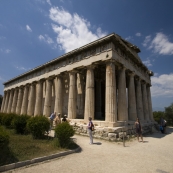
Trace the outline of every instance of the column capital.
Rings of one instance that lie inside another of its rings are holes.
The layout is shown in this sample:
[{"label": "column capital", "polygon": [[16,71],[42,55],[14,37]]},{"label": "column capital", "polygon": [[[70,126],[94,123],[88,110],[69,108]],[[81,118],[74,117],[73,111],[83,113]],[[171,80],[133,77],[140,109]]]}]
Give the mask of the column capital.
[{"label": "column capital", "polygon": [[135,76],[135,72],[133,70],[132,72],[128,72],[128,75],[131,76]]},{"label": "column capital", "polygon": [[91,64],[91,65],[85,67],[88,69],[92,69],[96,68],[96,65],[95,64]]}]

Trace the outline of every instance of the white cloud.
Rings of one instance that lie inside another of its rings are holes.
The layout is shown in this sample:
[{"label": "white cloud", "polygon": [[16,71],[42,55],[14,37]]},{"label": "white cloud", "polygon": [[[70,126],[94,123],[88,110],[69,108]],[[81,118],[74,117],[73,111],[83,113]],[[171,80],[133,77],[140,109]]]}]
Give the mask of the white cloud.
[{"label": "white cloud", "polygon": [[152,77],[151,78],[151,84],[152,82],[151,92],[153,97],[162,96],[167,97],[171,97],[173,92],[173,73],[169,74],[165,74],[158,76],[159,75]]},{"label": "white cloud", "polygon": [[30,70],[24,67],[20,67],[16,66],[17,69],[20,70],[25,71],[27,71]]},{"label": "white cloud", "polygon": [[143,62],[147,67],[151,67],[152,66],[151,62],[149,58],[148,57],[146,61],[143,61]]},{"label": "white cloud", "polygon": [[157,33],[154,39],[153,39],[149,48],[154,50],[155,53],[158,53],[164,55],[173,55],[173,43],[171,43],[166,35],[162,33]]},{"label": "white cloud", "polygon": [[30,32],[32,32],[32,30],[29,25],[26,25],[26,29]]},{"label": "white cloud", "polygon": [[142,44],[145,48],[151,40],[151,35],[147,35],[149,36],[146,36],[144,42]]},{"label": "white cloud", "polygon": [[4,53],[8,53],[7,54],[11,52],[11,50],[9,49],[2,49],[1,47],[0,51]]},{"label": "white cloud", "polygon": [[47,3],[51,6],[52,5],[50,0],[46,0]]},{"label": "white cloud", "polygon": [[82,17],[75,13],[76,14],[71,14],[63,9],[59,9],[58,7],[53,7],[50,9],[50,13],[49,15],[50,19],[56,23],[57,24],[52,24],[52,28],[55,33],[57,33],[57,42],[65,52],[67,52],[82,46],[97,39],[106,35],[106,33],[102,32],[100,27],[97,29],[95,34],[90,31],[90,23]]},{"label": "white cloud", "polygon": [[39,35],[39,38],[38,36],[39,40],[44,41],[49,44],[51,44],[55,42],[51,39],[53,38],[50,38],[46,33],[43,37],[43,35]]},{"label": "white cloud", "polygon": [[140,34],[139,32],[135,34],[136,36],[140,37],[141,36],[141,32]]},{"label": "white cloud", "polygon": [[124,39],[126,40],[133,40],[133,37],[131,36],[129,36]]}]

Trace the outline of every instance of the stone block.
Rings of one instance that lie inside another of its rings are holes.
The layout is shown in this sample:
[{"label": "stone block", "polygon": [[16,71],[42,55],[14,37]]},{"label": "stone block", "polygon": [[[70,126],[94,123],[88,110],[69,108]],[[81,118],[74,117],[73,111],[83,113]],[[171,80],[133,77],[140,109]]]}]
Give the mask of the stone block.
[{"label": "stone block", "polygon": [[116,139],[117,138],[117,134],[113,133],[108,133],[108,137],[111,138],[115,138]]},{"label": "stone block", "polygon": [[0,172],[6,171],[5,170],[5,166],[0,166]]},{"label": "stone block", "polygon": [[15,168],[15,163],[10,164],[6,165],[5,166],[5,171],[10,170]]}]

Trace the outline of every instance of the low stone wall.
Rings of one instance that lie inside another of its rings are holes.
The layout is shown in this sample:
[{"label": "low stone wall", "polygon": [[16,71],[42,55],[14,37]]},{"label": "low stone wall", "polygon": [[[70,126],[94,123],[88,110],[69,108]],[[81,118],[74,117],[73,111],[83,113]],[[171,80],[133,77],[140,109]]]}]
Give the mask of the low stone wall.
[{"label": "low stone wall", "polygon": [[[107,141],[111,141],[116,142],[114,141],[119,141],[123,140],[123,134],[125,138],[126,139],[130,139],[128,138],[136,136],[136,130],[134,126],[129,124],[129,125],[118,127],[106,127],[96,126],[95,124],[95,130],[91,133],[93,133],[93,138],[107,140]],[[88,133],[87,129],[87,125],[84,124],[70,123],[73,127],[75,131],[76,134],[85,136],[89,136]],[[146,124],[142,124],[142,132],[143,134],[150,133],[155,129],[154,124],[156,123],[144,123]]]}]

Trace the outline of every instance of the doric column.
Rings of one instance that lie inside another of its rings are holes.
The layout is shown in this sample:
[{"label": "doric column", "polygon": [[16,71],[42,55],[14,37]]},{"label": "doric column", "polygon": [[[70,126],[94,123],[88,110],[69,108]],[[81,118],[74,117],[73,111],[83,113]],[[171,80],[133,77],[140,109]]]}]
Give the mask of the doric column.
[{"label": "doric column", "polygon": [[128,119],[127,105],[126,90],[126,80],[125,67],[120,67],[119,71],[118,82],[118,120],[121,121],[127,121]]},{"label": "doric column", "polygon": [[31,116],[34,115],[35,101],[35,93],[36,95],[35,90],[35,83],[33,83],[30,85],[30,89],[29,98],[28,105],[27,114]]},{"label": "doric column", "polygon": [[46,78],[46,92],[44,106],[43,115],[48,117],[49,115],[50,117],[51,111],[51,105],[52,91],[52,81],[49,77],[47,80]]},{"label": "doric column", "polygon": [[149,117],[148,106],[148,102],[146,88],[146,84],[144,81],[142,84],[142,89],[143,103],[144,119],[147,121],[149,121]]},{"label": "doric column", "polygon": [[7,113],[8,104],[10,95],[10,91],[8,89],[5,101],[4,109],[3,112],[6,113]]},{"label": "doric column", "polygon": [[14,89],[10,90],[9,103],[8,101],[7,113],[11,113],[11,109],[13,98],[14,90],[12,90]]},{"label": "doric column", "polygon": [[21,109],[23,96],[23,86],[22,86],[20,87],[19,88],[18,96],[17,100],[16,113],[16,114],[20,114],[21,113]]},{"label": "doric column", "polygon": [[152,109],[152,103],[151,96],[150,87],[151,86],[147,85],[147,91],[148,105],[149,115],[149,119],[152,121],[154,121]]},{"label": "doric column", "polygon": [[136,103],[135,92],[134,77],[135,74],[133,73],[129,73],[129,79],[128,94],[128,110],[129,120],[135,121],[137,117],[136,108]]},{"label": "doric column", "polygon": [[43,81],[41,80],[37,82],[36,87],[36,100],[35,107],[34,116],[38,115],[42,115],[42,108],[43,94]]},{"label": "doric column", "polygon": [[59,75],[58,75],[55,80],[55,112],[60,113],[62,116],[62,101],[63,103],[62,96],[62,77]]},{"label": "doric column", "polygon": [[85,98],[85,105],[84,118],[87,122],[89,117],[91,117],[93,120],[94,118],[94,110],[95,106],[94,91],[94,66],[89,66],[87,67],[86,82],[86,88],[85,93],[86,91]]},{"label": "doric column", "polygon": [[3,112],[4,107],[7,94],[6,90],[4,93],[4,95],[1,108],[1,112]]},{"label": "doric column", "polygon": [[96,81],[96,91],[95,89],[96,95],[96,102],[95,100],[96,108],[96,118],[101,119],[102,118],[101,105],[102,98],[101,97],[101,81],[102,80],[98,79]]},{"label": "doric column", "polygon": [[142,93],[141,88],[141,81],[138,77],[138,79],[136,79],[136,100],[137,112],[137,116],[140,120],[144,120],[143,107]]},{"label": "doric column", "polygon": [[107,62],[106,67],[106,93],[105,108],[106,112],[105,110],[105,121],[109,122],[114,123],[117,121],[117,111],[116,94],[116,83],[115,68],[115,64],[112,62]]},{"label": "doric column", "polygon": [[13,98],[11,111],[12,113],[16,113],[17,102],[18,94],[18,88],[15,88],[14,93],[14,97]]},{"label": "doric column", "polygon": [[24,94],[22,104],[21,110],[21,114],[26,115],[27,113],[28,102],[28,98],[29,86],[27,85],[25,85],[24,90]]},{"label": "doric column", "polygon": [[71,119],[75,119],[76,117],[76,100],[77,102],[76,97],[76,88],[77,90],[76,85],[76,73],[74,71],[70,71],[72,72],[69,72],[70,83],[69,84],[69,92],[68,107],[68,118]]}]

